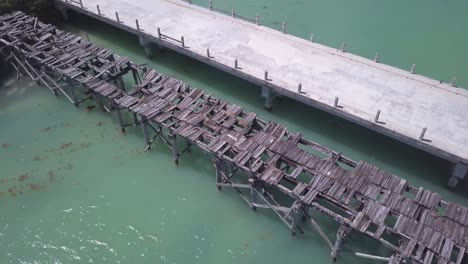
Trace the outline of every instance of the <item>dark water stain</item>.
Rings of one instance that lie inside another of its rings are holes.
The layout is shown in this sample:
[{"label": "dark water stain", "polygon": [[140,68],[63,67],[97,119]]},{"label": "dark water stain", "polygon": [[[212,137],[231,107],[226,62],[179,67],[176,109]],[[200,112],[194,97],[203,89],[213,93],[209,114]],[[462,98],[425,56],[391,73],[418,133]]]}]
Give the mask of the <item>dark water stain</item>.
[{"label": "dark water stain", "polygon": [[95,105],[91,105],[86,107],[86,112],[91,112],[95,107]]},{"label": "dark water stain", "polygon": [[40,186],[42,185],[35,184],[29,183],[31,184],[27,184],[27,187],[31,190],[32,190],[36,191],[41,189],[45,187]]},{"label": "dark water stain", "polygon": [[23,182],[27,179],[29,178],[27,177],[29,177],[27,173],[25,174],[21,174],[23,175],[18,176],[18,181]]},{"label": "dark water stain", "polygon": [[54,125],[47,127],[41,129],[42,132],[48,132],[52,129],[59,127],[59,126],[64,127],[70,127],[70,123],[66,122],[65,123],[59,124]]},{"label": "dark water stain", "polygon": [[38,155],[36,155],[33,159],[34,161],[38,161],[47,159],[47,157],[46,156],[42,157]]},{"label": "dark water stain", "polygon": [[67,142],[69,143],[62,143],[58,148],[54,149],[50,149],[45,152],[57,152],[57,154],[65,154],[60,150],[69,150],[65,152],[65,153],[68,152],[68,153],[75,152],[82,149],[87,148],[91,146],[91,143],[81,143],[77,146],[72,148],[72,146],[74,146],[72,142]]},{"label": "dark water stain", "polygon": [[68,170],[72,170],[73,169],[73,165],[71,163],[67,163],[66,167],[64,168]]},{"label": "dark water stain", "polygon": [[91,146],[91,143],[79,143],[81,144],[77,147],[70,149],[69,152],[75,152],[82,149],[87,148]]},{"label": "dark water stain", "polygon": [[267,233],[263,233],[258,236],[258,239],[261,240],[271,240],[272,236],[272,231],[270,230],[268,230]]},{"label": "dark water stain", "polygon": [[42,128],[41,130],[42,132],[46,132],[51,131],[49,130],[53,127],[45,127],[47,128]]},{"label": "dark water stain", "polygon": [[67,148],[68,147],[72,146],[72,142],[70,142],[66,143],[60,144],[62,145],[58,148],[62,150]]},{"label": "dark water stain", "polygon": [[55,179],[55,174],[51,169],[48,173],[48,176],[50,181],[54,181]]},{"label": "dark water stain", "polygon": [[12,197],[16,196],[16,187],[11,187],[13,188],[9,188],[8,191]]}]

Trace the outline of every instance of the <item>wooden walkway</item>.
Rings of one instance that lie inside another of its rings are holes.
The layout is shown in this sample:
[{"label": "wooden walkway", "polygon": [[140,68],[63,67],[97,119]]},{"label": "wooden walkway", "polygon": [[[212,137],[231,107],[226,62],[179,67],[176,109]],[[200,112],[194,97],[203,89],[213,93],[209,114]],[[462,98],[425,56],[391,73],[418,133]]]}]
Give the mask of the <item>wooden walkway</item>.
[{"label": "wooden walkway", "polygon": [[[362,254],[357,255],[386,261],[390,263],[468,263],[468,208],[455,203],[443,201],[438,194],[426,189],[413,187],[405,180],[365,162],[355,162],[341,154],[306,139],[299,133],[293,133],[280,124],[259,119],[256,114],[244,111],[242,107],[214,97],[200,89],[193,88],[180,81],[148,68],[134,64],[127,58],[118,56],[110,50],[100,47],[77,36],[63,31],[20,12],[0,16],[0,56],[13,66],[20,75],[28,76],[57,95],[62,94],[76,106],[92,98],[104,111],[114,112],[123,131],[129,126],[138,126],[142,128],[147,151],[159,139],[171,148],[176,164],[183,154],[196,146],[208,153],[212,158],[216,171],[217,188],[228,187],[234,188],[253,209],[262,208],[272,209],[294,234],[303,231],[301,227],[307,221],[313,226],[331,249],[332,262],[336,260],[342,243],[352,230],[372,238],[394,252],[392,256],[384,257]],[[329,239],[310,215],[311,211],[318,211],[341,224],[334,242]],[[124,79],[130,76],[135,84],[125,89]],[[186,142],[186,148],[178,149],[177,139]],[[123,112],[130,113],[132,122],[125,122],[129,114]]]}]

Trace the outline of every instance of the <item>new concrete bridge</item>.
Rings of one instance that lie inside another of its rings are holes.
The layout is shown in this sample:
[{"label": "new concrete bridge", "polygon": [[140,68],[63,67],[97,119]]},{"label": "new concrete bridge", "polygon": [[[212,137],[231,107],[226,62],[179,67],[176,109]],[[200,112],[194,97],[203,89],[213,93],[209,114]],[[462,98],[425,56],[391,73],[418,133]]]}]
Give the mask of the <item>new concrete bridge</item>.
[{"label": "new concrete bridge", "polygon": [[229,16],[215,11],[210,2],[210,10],[178,0],[56,0],[57,6],[65,17],[70,9],[99,20],[139,36],[140,43],[151,57],[151,46],[155,44],[181,53],[261,86],[266,108],[271,109],[274,98],[278,95],[286,96],[343,118],[450,161],[454,164],[449,183],[453,187],[468,174],[468,116],[466,112],[468,105],[468,90],[457,87],[454,78],[449,84],[416,74],[414,66],[408,71],[379,63],[378,55],[372,60],[347,53],[344,44],[340,50],[287,34],[285,26],[280,32],[260,25],[258,19],[245,19],[233,13]]}]

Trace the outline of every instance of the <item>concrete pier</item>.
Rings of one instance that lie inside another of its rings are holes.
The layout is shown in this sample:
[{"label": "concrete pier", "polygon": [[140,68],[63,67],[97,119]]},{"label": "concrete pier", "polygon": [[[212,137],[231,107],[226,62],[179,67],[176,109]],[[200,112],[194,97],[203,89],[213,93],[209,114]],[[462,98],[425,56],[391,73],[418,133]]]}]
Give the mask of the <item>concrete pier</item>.
[{"label": "concrete pier", "polygon": [[[225,15],[178,0],[94,0],[70,1],[56,0],[57,4],[95,18],[144,38],[144,39],[179,52],[256,84],[262,87],[262,95],[266,98],[265,107],[271,109],[273,95],[283,95],[341,117],[457,164],[458,168],[465,168],[468,163],[468,118],[466,111],[468,104],[468,91],[457,87],[455,82],[446,83],[416,74],[415,67],[404,70],[379,63],[378,54],[372,60],[345,52],[345,43],[339,48],[330,48],[311,41],[288,35],[286,30],[278,31],[240,19],[239,15],[231,16]],[[457,181],[466,176],[459,173],[452,175]],[[335,107],[336,98],[339,98],[339,107]],[[143,45],[146,51],[148,46],[146,41]],[[116,22],[116,11],[120,16]],[[235,67],[235,60],[240,67]],[[466,170],[453,169],[457,172]],[[379,118],[376,123],[376,112]],[[301,84],[300,92],[297,84]]]}]

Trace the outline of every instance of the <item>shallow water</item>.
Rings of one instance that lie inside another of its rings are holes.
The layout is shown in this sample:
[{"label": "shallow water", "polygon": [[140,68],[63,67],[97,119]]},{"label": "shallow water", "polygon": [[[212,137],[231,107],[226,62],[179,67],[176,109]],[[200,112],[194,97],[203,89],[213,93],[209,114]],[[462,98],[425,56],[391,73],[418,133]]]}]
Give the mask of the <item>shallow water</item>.
[{"label": "shallow water", "polygon": [[[163,144],[156,144],[150,152],[145,153],[140,129],[130,128],[126,134],[120,133],[114,117],[96,110],[88,112],[83,104],[77,110],[62,97],[55,98],[48,90],[25,79],[16,82],[13,76],[0,85],[0,234],[0,263],[282,263],[294,260],[299,263],[327,263],[329,252],[317,234],[308,227],[309,233],[292,237],[279,219],[271,212],[258,210],[254,212],[231,190],[216,191],[214,170],[207,156],[196,150],[182,157],[179,167],[173,164],[170,152]],[[217,0],[214,4],[226,9],[235,8],[237,13],[254,16],[256,11],[272,28],[286,18],[288,31],[304,38],[313,30],[319,42],[338,47],[342,40],[347,40],[350,51],[370,58],[378,49],[384,62],[404,68],[413,63],[418,63],[418,71],[435,78],[448,80],[454,74],[459,83],[467,87],[468,58],[462,48],[468,45],[468,37],[461,28],[468,22],[466,1],[441,2],[437,1],[396,1],[389,2],[363,1],[251,1],[247,3]],[[147,60],[135,37],[79,16],[73,16],[65,28],[84,36],[87,32],[92,41],[177,78],[258,113],[263,119],[276,121],[286,125],[293,131],[302,131],[306,137],[343,153],[356,160],[364,160],[410,180],[413,185],[426,187],[441,193],[445,199],[468,205],[467,180],[454,191],[446,190],[448,163],[342,120],[284,98],[275,103],[273,112],[264,112],[259,88],[170,51],[157,51],[154,60]],[[345,247],[389,256],[389,252],[359,235],[352,235]],[[332,237],[337,227],[328,220],[317,215],[327,234]],[[339,263],[373,263],[343,255]],[[202,0],[194,3],[206,5]]]}]

